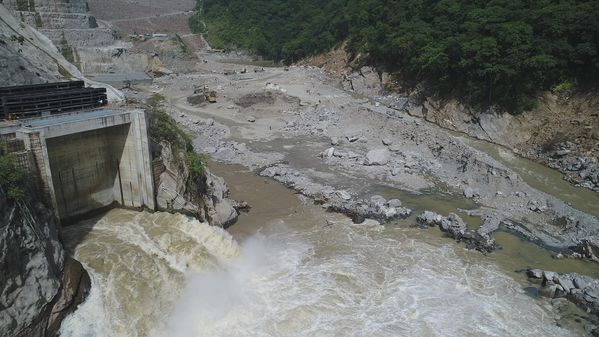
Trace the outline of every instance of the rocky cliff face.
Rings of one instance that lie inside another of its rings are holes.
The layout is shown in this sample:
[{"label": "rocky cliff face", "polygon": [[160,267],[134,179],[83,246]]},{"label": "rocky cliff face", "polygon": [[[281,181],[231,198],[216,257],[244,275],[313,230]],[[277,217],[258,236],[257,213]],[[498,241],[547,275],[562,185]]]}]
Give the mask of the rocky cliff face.
[{"label": "rocky cliff face", "polygon": [[74,310],[77,305],[83,301],[90,286],[89,276],[78,262],[65,256],[65,252],[59,239],[58,225],[50,211],[40,204],[33,206],[25,202],[8,201],[0,186],[0,259],[2,266],[0,276],[0,337],[22,337],[55,336],[62,320],[66,315]]},{"label": "rocky cliff face", "polygon": [[62,77],[60,76],[58,64],[51,59],[47,54],[41,52],[35,46],[36,43],[50,43],[44,36],[28,29],[27,26],[21,26],[15,18],[0,4],[0,86],[34,84],[57,80]]},{"label": "rocky cliff face", "polygon": [[160,156],[155,162],[155,180],[158,209],[169,211],[179,211],[193,215],[203,221],[207,221],[212,225],[227,227],[236,221],[238,216],[237,208],[246,207],[228,198],[229,190],[225,183],[223,178],[213,175],[206,167],[204,176],[194,180],[190,178],[190,173],[184,162],[183,153],[174,153],[169,144],[161,144]]},{"label": "rocky cliff face", "polygon": [[123,100],[123,93],[108,85],[92,81],[84,77],[80,71],[62,55],[50,39],[32,27],[16,19],[7,8],[0,4],[0,57],[0,86],[35,84],[51,81],[76,79],[85,81],[88,86],[106,88],[109,100],[113,102],[119,102]]}]

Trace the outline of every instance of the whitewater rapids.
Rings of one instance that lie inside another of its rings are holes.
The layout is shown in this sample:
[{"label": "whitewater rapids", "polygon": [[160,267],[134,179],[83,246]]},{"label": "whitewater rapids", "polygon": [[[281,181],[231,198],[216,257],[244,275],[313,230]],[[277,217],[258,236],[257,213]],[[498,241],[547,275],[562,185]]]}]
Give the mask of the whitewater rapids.
[{"label": "whitewater rapids", "polygon": [[90,272],[94,283],[89,299],[62,324],[61,336],[117,337],[124,336],[176,337],[225,336],[546,336],[567,336],[575,334],[555,325],[555,319],[545,305],[526,296],[518,283],[476,252],[464,252],[460,246],[441,238],[419,238],[413,229],[367,223],[358,226],[341,220],[329,226],[307,224],[300,229],[277,220],[238,244],[226,231],[179,215],[113,210],[101,218],[64,229],[66,245]]}]

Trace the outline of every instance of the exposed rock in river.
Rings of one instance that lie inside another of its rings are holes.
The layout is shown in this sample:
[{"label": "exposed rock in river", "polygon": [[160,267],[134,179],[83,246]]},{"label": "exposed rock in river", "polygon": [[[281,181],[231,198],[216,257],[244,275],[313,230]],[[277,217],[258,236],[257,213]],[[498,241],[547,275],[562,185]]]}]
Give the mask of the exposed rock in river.
[{"label": "exposed rock in river", "polygon": [[446,217],[430,211],[425,211],[417,217],[417,222],[422,225],[432,226],[437,226],[449,236],[459,241],[465,241],[468,245],[469,248],[473,248],[483,252],[489,252],[495,249],[496,247],[495,241],[491,238],[488,233],[481,231],[474,231],[467,229],[466,225],[460,217],[454,213],[451,213]]},{"label": "exposed rock in river", "polygon": [[[542,296],[550,298],[565,298],[581,307],[581,308],[594,315],[599,317],[599,281],[590,277],[574,273],[566,274],[562,274],[544,270],[536,269],[528,269],[526,273],[529,279],[534,282],[540,284],[539,292]],[[599,334],[599,327],[592,327],[590,330],[594,336]]]},{"label": "exposed rock in river", "polygon": [[301,172],[285,165],[276,165],[267,168],[262,171],[260,175],[272,178],[292,188],[309,197],[314,198],[316,202],[321,204],[326,208],[331,211],[339,212],[347,215],[356,223],[360,223],[367,219],[374,219],[381,223],[386,223],[394,220],[408,217],[412,212],[409,208],[401,207],[401,201],[397,199],[386,200],[383,196],[374,195],[368,200],[359,199],[353,196],[344,190],[339,190],[332,187],[314,181]]}]

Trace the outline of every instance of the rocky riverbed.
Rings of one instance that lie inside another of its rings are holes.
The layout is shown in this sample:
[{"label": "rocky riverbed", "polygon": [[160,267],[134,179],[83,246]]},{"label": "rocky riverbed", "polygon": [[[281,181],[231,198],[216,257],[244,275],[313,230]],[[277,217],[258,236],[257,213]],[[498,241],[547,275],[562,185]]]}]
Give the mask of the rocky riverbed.
[{"label": "rocky riverbed", "polygon": [[[477,206],[469,215],[479,217],[480,232],[491,238],[494,231],[507,230],[545,247],[575,257],[594,257],[599,243],[599,222],[596,217],[576,209],[559,198],[531,187],[516,171],[443,129],[398,109],[350,94],[329,84],[328,79],[321,70],[312,67],[266,68],[266,72],[224,75],[224,70],[235,66],[211,61],[201,65],[197,73],[173,75],[158,79],[147,91],[159,92],[168,98],[167,108],[176,120],[198,136],[194,143],[197,150],[225,163],[238,163],[281,182],[318,201],[328,208],[355,215],[356,220],[371,217],[383,223],[409,214],[405,208],[380,208],[370,202],[375,193],[373,186],[384,186],[419,194],[437,191],[471,199]],[[197,85],[206,85],[217,92],[218,103],[191,106],[186,99]]]}]

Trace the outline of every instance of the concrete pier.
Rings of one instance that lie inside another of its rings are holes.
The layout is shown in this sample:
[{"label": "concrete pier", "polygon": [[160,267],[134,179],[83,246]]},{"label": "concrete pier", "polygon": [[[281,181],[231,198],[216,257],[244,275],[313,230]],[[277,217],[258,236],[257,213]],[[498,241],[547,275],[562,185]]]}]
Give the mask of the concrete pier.
[{"label": "concrete pier", "polygon": [[155,203],[146,113],[141,110],[102,109],[95,111],[49,116],[0,125],[0,133],[3,137],[21,139],[31,160],[29,168],[45,198],[52,205],[60,219],[67,219],[116,203],[129,207],[146,207],[155,210]]}]

